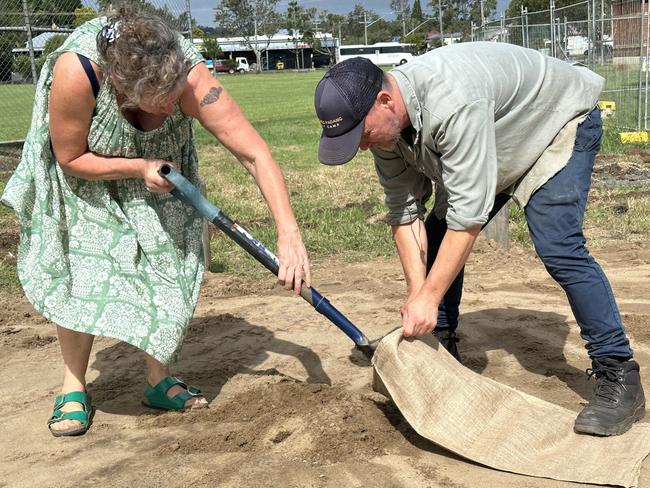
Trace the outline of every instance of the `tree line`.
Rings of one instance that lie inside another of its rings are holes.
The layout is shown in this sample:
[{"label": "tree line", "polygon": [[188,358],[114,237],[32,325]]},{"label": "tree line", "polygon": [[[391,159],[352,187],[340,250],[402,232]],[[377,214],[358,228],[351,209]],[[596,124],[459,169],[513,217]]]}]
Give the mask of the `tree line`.
[{"label": "tree line", "polygon": [[259,67],[262,53],[269,47],[260,44],[259,38],[269,38],[281,29],[285,29],[290,36],[308,45],[317,53],[333,56],[333,46],[321,37],[319,33],[330,33],[344,44],[369,44],[395,40],[415,44],[419,50],[424,51],[426,47],[426,31],[437,31],[442,27],[443,32],[455,33],[457,37],[470,39],[472,23],[480,24],[483,16],[487,18],[496,12],[496,0],[430,0],[425,4],[431,11],[425,15],[421,0],[390,0],[391,13],[382,15],[357,2],[347,14],[338,14],[314,7],[305,7],[297,0],[290,0],[285,11],[278,10],[278,0],[220,0],[215,10],[215,27],[199,27],[195,33],[205,39],[205,55],[209,58],[216,58],[222,55],[215,37],[243,37],[244,41],[255,54]]},{"label": "tree line", "polygon": [[390,0],[390,14],[380,14],[357,2],[347,14],[338,14],[314,7],[303,7],[298,0],[289,1],[286,11],[277,10],[278,0],[220,0],[215,11],[215,28],[203,28],[206,32],[220,37],[239,36],[260,36],[271,35],[281,29],[286,29],[290,32],[296,30],[309,39],[317,32],[327,32],[342,40],[344,44],[355,44],[384,42],[398,39],[404,42],[411,42],[423,47],[426,31],[440,31],[441,20],[443,32],[457,33],[462,37],[470,37],[472,22],[481,25],[481,2],[483,6],[483,15],[486,19],[496,12],[496,0],[430,0],[425,5],[430,13],[424,12],[421,0]]}]

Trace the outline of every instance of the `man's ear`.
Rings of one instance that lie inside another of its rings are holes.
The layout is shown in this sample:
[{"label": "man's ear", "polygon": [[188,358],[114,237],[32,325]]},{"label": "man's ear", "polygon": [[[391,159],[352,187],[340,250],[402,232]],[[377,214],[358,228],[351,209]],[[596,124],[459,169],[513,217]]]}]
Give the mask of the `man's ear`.
[{"label": "man's ear", "polygon": [[381,90],[377,93],[376,101],[380,106],[384,106],[385,105],[392,108],[393,100],[391,93],[389,91]]}]

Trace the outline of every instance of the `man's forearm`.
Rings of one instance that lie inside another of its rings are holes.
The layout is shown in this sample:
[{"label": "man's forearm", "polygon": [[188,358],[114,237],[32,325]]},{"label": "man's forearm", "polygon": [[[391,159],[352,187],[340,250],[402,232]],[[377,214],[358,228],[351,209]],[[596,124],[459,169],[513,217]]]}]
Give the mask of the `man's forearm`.
[{"label": "man's forearm", "polygon": [[422,219],[417,219],[410,224],[398,225],[392,226],[392,232],[400,259],[404,271],[409,297],[418,292],[424,283],[426,276],[426,268],[427,240],[425,227]]}]

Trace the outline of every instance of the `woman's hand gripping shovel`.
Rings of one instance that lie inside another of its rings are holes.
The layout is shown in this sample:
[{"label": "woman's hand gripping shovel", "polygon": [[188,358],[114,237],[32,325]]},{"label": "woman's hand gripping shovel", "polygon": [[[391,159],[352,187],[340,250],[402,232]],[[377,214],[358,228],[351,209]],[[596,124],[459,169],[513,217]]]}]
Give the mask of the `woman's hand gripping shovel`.
[{"label": "woman's hand gripping shovel", "polygon": [[[183,176],[168,164],[160,167],[160,174],[176,187],[171,192],[175,197],[194,208],[270,271],[277,276],[279,271],[279,259],[266,248],[242,227],[233,221],[217,207],[204,198],[198,189]],[[313,306],[315,310],[327,318],[350,338],[364,355],[371,358],[381,338],[371,341],[351,322],[322,295],[313,287],[309,287],[302,283],[300,295],[303,299]]]}]

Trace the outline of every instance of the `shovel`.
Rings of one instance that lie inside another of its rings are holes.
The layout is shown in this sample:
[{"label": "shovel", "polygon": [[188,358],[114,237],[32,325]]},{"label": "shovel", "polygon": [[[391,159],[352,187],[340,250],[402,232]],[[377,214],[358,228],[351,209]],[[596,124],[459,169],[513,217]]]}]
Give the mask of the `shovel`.
[{"label": "shovel", "polygon": [[[181,174],[169,165],[163,165],[160,169],[160,175],[175,186],[171,192],[176,198],[193,207],[209,221],[222,231],[253,257],[270,271],[277,276],[279,271],[279,262],[278,258],[241,226],[232,220],[220,209],[203,197],[197,187],[195,186]],[[300,296],[311,305],[318,312],[327,318],[350,338],[354,343],[356,348],[362,352],[366,357],[371,358],[380,340],[369,340],[360,330],[313,287],[306,286],[303,280],[301,288]]]}]

